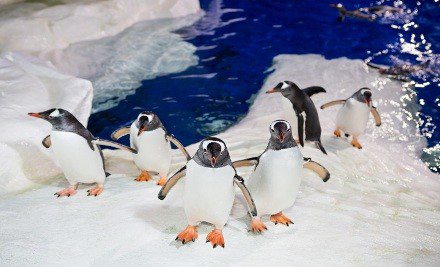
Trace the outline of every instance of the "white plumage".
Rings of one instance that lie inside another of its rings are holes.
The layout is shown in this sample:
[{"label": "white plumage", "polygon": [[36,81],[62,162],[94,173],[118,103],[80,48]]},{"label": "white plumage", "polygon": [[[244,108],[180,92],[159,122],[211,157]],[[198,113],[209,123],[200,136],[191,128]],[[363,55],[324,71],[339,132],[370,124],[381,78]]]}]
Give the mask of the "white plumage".
[{"label": "white plumage", "polygon": [[356,136],[363,134],[366,128],[367,123],[369,118],[370,108],[366,103],[362,103],[350,97],[339,110],[337,115],[336,122],[336,127],[346,133]]}]

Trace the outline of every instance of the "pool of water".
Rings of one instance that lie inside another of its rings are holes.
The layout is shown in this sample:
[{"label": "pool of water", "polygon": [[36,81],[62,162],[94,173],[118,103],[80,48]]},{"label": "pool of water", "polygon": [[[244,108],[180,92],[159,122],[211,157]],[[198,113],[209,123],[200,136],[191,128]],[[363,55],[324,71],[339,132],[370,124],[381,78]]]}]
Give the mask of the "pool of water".
[{"label": "pool of water", "polygon": [[[357,59],[372,59],[374,63],[393,64],[397,59],[416,63],[423,58],[434,58],[433,64],[438,64],[436,57],[440,41],[438,25],[439,3],[434,1],[404,1],[407,14],[396,18],[372,22],[347,18],[343,23],[337,21],[337,12],[328,6],[334,1],[231,1],[202,0],[201,5],[206,14],[196,23],[177,32],[187,41],[197,47],[198,64],[182,72],[144,81],[134,94],[127,97],[114,107],[91,115],[89,126],[95,136],[107,138],[116,127],[130,124],[141,110],[152,110],[159,115],[167,129],[177,137],[186,145],[199,141],[203,137],[221,132],[236,122],[247,113],[253,95],[260,89],[275,56],[281,54],[322,54],[328,59],[342,57]],[[413,78],[418,85],[417,90],[421,105],[420,129],[427,138],[429,147],[435,146],[440,141],[440,132],[434,128],[440,123],[439,107],[440,103],[439,78],[433,73]],[[349,10],[378,3],[369,1],[344,1],[344,4]],[[393,5],[393,1],[385,1],[384,4]],[[122,139],[123,143],[128,144],[128,139]]]}]

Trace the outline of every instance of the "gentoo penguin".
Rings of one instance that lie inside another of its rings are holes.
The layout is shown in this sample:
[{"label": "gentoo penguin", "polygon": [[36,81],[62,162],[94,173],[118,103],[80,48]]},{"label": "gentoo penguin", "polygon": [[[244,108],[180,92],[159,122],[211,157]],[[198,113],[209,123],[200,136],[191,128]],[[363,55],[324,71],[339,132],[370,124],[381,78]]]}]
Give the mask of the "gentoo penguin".
[{"label": "gentoo penguin", "polygon": [[92,189],[88,190],[88,195],[96,196],[102,193],[105,179],[109,174],[105,172],[104,165],[104,159],[99,145],[109,146],[126,150],[136,154],[135,150],[119,144],[110,141],[94,138],[92,134],[68,111],[60,108],[54,108],[43,112],[37,113],[28,113],[29,116],[40,118],[45,120],[52,124],[51,134],[44,138],[42,142],[43,146],[51,149],[63,172],[70,185],[71,186],[54,194],[58,196],[70,196],[75,194],[79,183],[96,183],[97,185]]},{"label": "gentoo penguin", "polygon": [[148,111],[144,111],[138,115],[137,119],[132,123],[130,127],[122,127],[111,134],[112,139],[116,140],[125,135],[130,133],[130,146],[139,152],[133,155],[134,161],[136,165],[141,171],[140,175],[134,180],[139,181],[149,181],[151,178],[150,172],[158,174],[160,178],[157,184],[162,186],[165,184],[167,175],[171,164],[171,148],[170,141],[180,149],[188,161],[191,158],[183,145],[172,135],[167,132],[160,119],[155,113]]},{"label": "gentoo penguin", "polygon": [[419,72],[424,71],[428,73],[434,73],[430,68],[431,60],[427,60],[420,64],[415,64],[415,65],[408,63],[402,63],[387,67],[388,66],[382,66],[369,62],[365,63],[371,68],[378,69],[379,73],[383,75],[387,75],[390,78],[406,82],[410,81],[409,76],[418,74]]},{"label": "gentoo penguin", "polygon": [[364,133],[368,120],[370,111],[373,116],[377,127],[381,125],[381,118],[376,108],[372,104],[372,91],[368,88],[361,88],[349,98],[345,100],[338,100],[332,101],[321,106],[321,110],[334,105],[341,104],[342,106],[338,112],[336,120],[336,128],[334,132],[334,136],[341,137],[341,129],[346,135],[352,135],[353,137],[351,144],[361,150],[362,147],[358,140],[359,135]]},{"label": "gentoo penguin", "polygon": [[258,215],[252,198],[244,183],[244,180],[237,174],[235,169],[232,164],[226,145],[222,140],[214,137],[209,137],[202,140],[196,153],[186,166],[181,169],[169,179],[159,192],[158,198],[163,200],[171,189],[178,181],[181,177],[186,176],[184,188],[184,207],[188,222],[188,226],[175,238],[183,243],[190,241],[194,241],[198,236],[196,227],[199,222],[204,221],[213,224],[215,228],[208,234],[206,241],[211,243],[215,249],[217,245],[224,247],[225,243],[222,233],[222,229],[228,220],[232,207],[234,199],[234,182],[242,191],[249,207],[251,217]]},{"label": "gentoo penguin", "polygon": [[315,106],[310,97],[315,94],[327,91],[324,88],[317,86],[308,87],[301,90],[295,83],[289,81],[280,82],[280,83],[272,89],[267,91],[266,93],[272,93],[279,92],[291,102],[296,115],[298,119],[298,135],[301,146],[304,146],[304,140],[303,136],[304,132],[304,120],[303,113],[305,116],[305,140],[310,141],[315,143],[316,147],[320,149],[325,154],[327,154],[321,142],[321,128],[318,114]]},{"label": "gentoo penguin", "polygon": [[340,3],[336,4],[330,4],[330,7],[332,7],[338,10],[339,13],[337,21],[341,22],[345,19],[345,15],[346,16],[352,17],[360,19],[365,19],[371,21],[375,20],[376,16],[375,15],[367,14],[363,12],[360,10],[348,10]]},{"label": "gentoo penguin", "polygon": [[270,215],[270,220],[276,224],[280,223],[288,226],[293,222],[281,212],[294,204],[298,193],[303,173],[303,168],[307,168],[315,172],[321,177],[324,182],[328,181],[330,177],[330,173],[322,166],[308,158],[304,158],[293,137],[290,125],[286,120],[275,120],[270,126],[270,132],[271,136],[266,149],[260,156],[234,162],[233,166],[237,168],[239,167],[255,165],[255,168],[248,181],[248,187],[258,209],[258,217],[254,218],[252,222],[252,230],[255,232],[260,232],[267,229],[260,219],[261,216]]}]

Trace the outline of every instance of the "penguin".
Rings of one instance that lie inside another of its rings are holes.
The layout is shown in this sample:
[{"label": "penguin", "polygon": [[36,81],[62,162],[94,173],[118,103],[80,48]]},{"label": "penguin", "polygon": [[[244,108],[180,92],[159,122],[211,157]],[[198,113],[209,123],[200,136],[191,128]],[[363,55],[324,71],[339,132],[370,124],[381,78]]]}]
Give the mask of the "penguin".
[{"label": "penguin", "polygon": [[364,87],[355,92],[352,96],[345,100],[337,100],[329,102],[321,106],[321,110],[325,108],[340,104],[342,105],[338,112],[336,120],[336,128],[333,134],[337,137],[341,137],[341,129],[345,134],[347,136],[352,135],[353,137],[351,145],[361,150],[362,146],[357,139],[365,131],[370,112],[373,116],[377,127],[381,126],[381,118],[376,108],[372,103],[372,93],[371,89]]},{"label": "penguin", "polygon": [[184,207],[188,223],[187,227],[175,238],[183,243],[190,241],[194,241],[198,237],[197,228],[197,224],[202,221],[210,223],[214,225],[214,229],[207,235],[206,242],[210,242],[213,248],[220,246],[224,248],[225,244],[222,232],[223,227],[227,222],[233,205],[235,193],[234,188],[234,183],[240,188],[246,200],[249,210],[249,215],[253,217],[257,216],[257,211],[251,195],[245,185],[243,178],[238,175],[232,164],[226,144],[220,138],[209,137],[202,140],[196,153],[190,161],[167,181],[158,194],[158,199],[163,200],[171,189],[178,181],[181,177],[186,176],[184,188]]},{"label": "penguin", "polygon": [[293,137],[290,124],[284,120],[276,120],[268,127],[271,135],[266,149],[260,156],[242,160],[236,161],[232,164],[236,168],[255,165],[254,171],[251,174],[247,182],[249,191],[253,198],[258,209],[258,216],[252,219],[252,231],[257,232],[261,232],[268,229],[261,220],[261,216],[270,215],[270,220],[276,224],[280,223],[288,226],[293,222],[281,212],[293,205],[297,197],[303,174],[303,167],[316,172],[325,183],[330,179],[330,174],[326,168],[308,158],[304,158],[296,142]]},{"label": "penguin", "polygon": [[323,93],[327,92],[324,88],[317,86],[308,87],[301,90],[296,84],[290,81],[279,82],[276,87],[266,92],[267,94],[272,93],[279,92],[291,102],[298,120],[298,131],[299,143],[304,147],[304,114],[305,116],[305,140],[313,142],[317,148],[321,150],[324,154],[328,154],[321,143],[321,128],[318,114],[315,106],[310,97],[315,94],[323,92]]},{"label": "penguin", "polygon": [[362,10],[348,10],[340,3],[336,4],[330,4],[330,7],[332,7],[338,10],[338,14],[339,13],[337,21],[342,22],[345,18],[345,16],[353,17],[359,19],[365,19],[370,21],[374,21],[376,19],[376,15],[367,14],[361,11],[364,11]]},{"label": "penguin", "polygon": [[427,60],[422,63],[418,64],[402,63],[391,66],[382,66],[375,64],[371,62],[366,62],[367,66],[378,70],[380,74],[385,75],[392,79],[395,79],[400,81],[407,82],[411,81],[409,77],[412,75],[416,75],[420,72],[425,71],[423,72],[434,74],[434,72],[430,68],[431,60]]},{"label": "penguin", "polygon": [[158,174],[160,178],[156,184],[162,186],[165,184],[167,175],[171,164],[171,142],[182,152],[188,161],[191,157],[184,147],[173,135],[169,134],[156,114],[150,111],[144,111],[138,115],[137,119],[128,127],[123,127],[113,132],[111,136],[113,140],[117,140],[123,136],[129,134],[130,136],[130,146],[135,149],[139,153],[133,154],[133,158],[136,165],[141,171],[140,175],[134,180],[139,181],[149,181],[151,178],[150,172]]},{"label": "penguin", "polygon": [[51,149],[63,172],[70,185],[69,187],[54,194],[58,197],[65,196],[69,197],[75,194],[78,187],[79,183],[96,183],[97,186],[87,191],[89,196],[99,196],[103,191],[105,178],[110,175],[105,172],[104,160],[100,145],[108,146],[126,150],[132,153],[138,153],[134,149],[118,144],[114,142],[96,138],[68,111],[60,108],[53,108],[46,111],[38,113],[27,113],[30,116],[43,119],[52,124],[52,129],[49,135],[43,139],[42,143],[44,147]]},{"label": "penguin", "polygon": [[378,5],[374,6],[361,8],[359,8],[359,11],[367,12],[371,14],[373,14],[377,16],[385,16],[397,14],[403,12],[403,10],[402,8],[384,5]]}]

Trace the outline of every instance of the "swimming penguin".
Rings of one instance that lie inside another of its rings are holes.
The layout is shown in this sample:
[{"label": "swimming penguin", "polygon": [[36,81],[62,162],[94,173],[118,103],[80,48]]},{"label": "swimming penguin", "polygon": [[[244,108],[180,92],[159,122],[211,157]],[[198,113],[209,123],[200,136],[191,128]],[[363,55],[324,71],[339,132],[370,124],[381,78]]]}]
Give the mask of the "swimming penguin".
[{"label": "swimming penguin", "polygon": [[304,146],[304,120],[303,113],[305,116],[305,140],[310,141],[315,143],[316,147],[320,149],[324,154],[328,154],[321,143],[321,128],[318,114],[315,106],[310,97],[315,94],[327,91],[324,88],[317,86],[308,87],[301,90],[295,83],[289,81],[285,81],[279,83],[276,87],[266,92],[267,94],[272,93],[279,92],[291,102],[296,115],[298,119],[298,135],[301,146]]},{"label": "swimming penguin", "polygon": [[183,243],[190,241],[194,241],[198,237],[197,230],[197,224],[202,221],[213,224],[215,228],[208,234],[206,241],[211,243],[215,249],[217,245],[224,247],[225,243],[222,233],[222,229],[228,220],[231,211],[235,196],[234,187],[234,183],[240,188],[244,195],[249,207],[251,217],[258,215],[252,198],[244,183],[244,180],[237,174],[235,169],[232,164],[226,145],[222,140],[214,137],[208,137],[201,142],[197,151],[193,158],[181,169],[169,179],[159,192],[158,198],[162,200],[166,197],[171,188],[177,183],[181,177],[186,176],[184,188],[184,207],[188,222],[188,226],[175,238]]},{"label": "swimming penguin", "polygon": [[337,21],[342,22],[345,18],[345,16],[347,16],[356,18],[361,19],[365,19],[371,21],[375,20],[376,16],[370,15],[372,14],[367,14],[363,12],[360,10],[348,10],[340,3],[336,4],[330,4],[330,7],[332,7],[338,10],[339,14]]},{"label": "swimming penguin", "polygon": [[167,132],[159,118],[154,112],[146,111],[139,114],[136,120],[132,123],[130,127],[123,127],[115,131],[111,135],[112,139],[116,140],[125,135],[130,133],[130,146],[137,150],[138,154],[133,154],[134,161],[136,165],[141,171],[140,175],[134,180],[139,181],[148,181],[152,178],[149,172],[157,173],[160,178],[157,184],[162,186],[165,184],[167,175],[171,164],[171,149],[170,140],[184,154],[187,160],[191,158],[183,145],[172,135]]},{"label": "swimming penguin", "polygon": [[88,195],[96,196],[102,193],[105,179],[109,174],[105,172],[104,161],[103,155],[99,146],[104,145],[126,150],[136,154],[135,150],[119,144],[110,141],[94,138],[92,134],[68,111],[60,108],[54,108],[43,112],[37,113],[28,113],[29,116],[40,118],[45,120],[52,124],[51,134],[43,139],[42,144],[47,148],[51,148],[55,158],[59,163],[64,174],[70,185],[71,186],[54,194],[58,196],[70,196],[75,194],[79,183],[96,183],[97,185],[92,189],[88,190]]},{"label": "swimming penguin", "polygon": [[431,60],[427,60],[420,64],[411,64],[406,62],[404,63],[396,64],[392,66],[382,66],[369,62],[365,63],[371,68],[378,69],[379,73],[383,75],[387,75],[390,78],[395,79],[400,81],[409,82],[410,80],[409,76],[416,75],[420,72],[425,71],[423,72],[434,74],[434,73],[430,68]]},{"label": "swimming penguin", "polygon": [[260,217],[266,215],[270,215],[270,220],[276,224],[280,223],[288,226],[293,222],[281,212],[294,204],[298,193],[303,173],[303,168],[309,169],[317,173],[321,178],[325,182],[329,180],[330,174],[326,168],[308,158],[304,158],[293,137],[290,124],[284,120],[276,120],[270,124],[270,132],[271,136],[266,149],[260,156],[234,162],[233,166],[237,168],[245,166],[256,166],[248,181],[248,188],[253,198],[258,209],[258,217],[254,218],[252,222],[252,230],[255,232],[261,232],[267,229]]},{"label": "swimming penguin", "polygon": [[339,104],[343,105],[338,112],[336,120],[336,128],[334,132],[334,136],[341,137],[341,129],[346,134],[354,136],[351,142],[351,144],[361,150],[362,147],[358,140],[359,135],[364,133],[370,113],[372,114],[377,127],[381,125],[381,118],[376,108],[372,104],[372,93],[371,89],[365,87],[360,89],[349,98],[345,100],[338,100],[332,101],[321,106],[322,109]]}]

